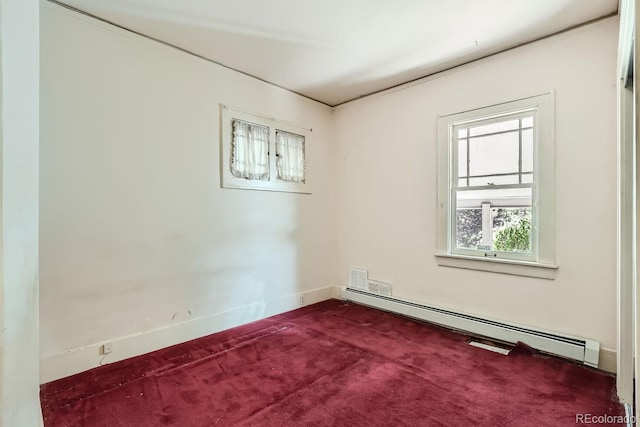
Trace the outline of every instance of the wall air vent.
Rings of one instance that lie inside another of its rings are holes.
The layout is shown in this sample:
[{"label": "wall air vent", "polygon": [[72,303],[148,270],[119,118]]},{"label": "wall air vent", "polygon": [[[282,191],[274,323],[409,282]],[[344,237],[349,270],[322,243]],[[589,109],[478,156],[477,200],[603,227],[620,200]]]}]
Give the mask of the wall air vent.
[{"label": "wall air vent", "polygon": [[371,280],[367,281],[368,288],[367,290],[371,293],[386,296],[391,296],[391,286],[387,283]]},{"label": "wall air vent", "polygon": [[351,268],[349,270],[349,287],[352,288],[362,290],[368,290],[367,277],[368,279],[368,271],[363,269]]}]

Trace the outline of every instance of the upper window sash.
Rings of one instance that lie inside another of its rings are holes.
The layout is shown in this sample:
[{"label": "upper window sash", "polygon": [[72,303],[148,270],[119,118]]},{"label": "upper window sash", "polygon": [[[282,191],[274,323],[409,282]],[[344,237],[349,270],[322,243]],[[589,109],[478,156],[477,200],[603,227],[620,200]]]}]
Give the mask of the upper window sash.
[{"label": "upper window sash", "polygon": [[[533,162],[529,165],[526,161],[523,165],[523,153],[527,148],[524,133],[531,132],[531,150],[535,152],[535,142],[537,135],[536,125],[537,121],[537,108],[533,108],[522,111],[502,114],[496,117],[467,120],[450,124],[450,148],[453,157],[451,168],[451,186],[457,188],[471,187],[476,188],[483,187],[480,183],[485,178],[495,177],[497,182],[485,185],[495,188],[510,184],[532,184],[534,179],[535,161],[536,153],[532,152]],[[518,158],[513,168],[499,172],[479,174],[473,174],[471,170],[471,161],[475,160],[471,152],[471,140],[475,140],[497,136],[508,136],[515,133],[519,136],[517,148]],[[512,122],[518,126],[500,130],[491,125],[502,124]],[[481,128],[485,128],[484,132],[473,131]],[[464,174],[460,173],[462,168]]]}]

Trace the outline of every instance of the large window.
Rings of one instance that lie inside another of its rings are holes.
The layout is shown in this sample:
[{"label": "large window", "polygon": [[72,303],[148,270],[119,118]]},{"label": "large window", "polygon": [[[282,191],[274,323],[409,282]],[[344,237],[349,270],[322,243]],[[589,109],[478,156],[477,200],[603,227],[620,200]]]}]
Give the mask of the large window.
[{"label": "large window", "polygon": [[439,237],[438,250],[439,262],[444,265],[544,277],[553,276],[553,272],[541,271],[537,267],[554,268],[553,175],[553,95],[548,94],[485,108],[439,117]]},{"label": "large window", "polygon": [[228,188],[237,188],[304,193],[311,193],[308,181],[308,160],[307,143],[311,130],[286,122],[277,120],[261,115],[222,105],[221,110],[221,150],[222,186]]}]

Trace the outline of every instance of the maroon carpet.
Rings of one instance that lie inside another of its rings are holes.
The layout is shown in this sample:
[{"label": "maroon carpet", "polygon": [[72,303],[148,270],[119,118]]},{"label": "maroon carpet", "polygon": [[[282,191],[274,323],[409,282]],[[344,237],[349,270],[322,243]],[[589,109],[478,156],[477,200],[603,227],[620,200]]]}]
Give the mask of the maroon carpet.
[{"label": "maroon carpet", "polygon": [[183,344],[65,378],[42,386],[41,400],[46,426],[269,426],[563,426],[576,425],[576,414],[623,416],[625,411],[615,398],[615,378],[592,369],[523,351],[505,356],[468,345],[464,336],[388,313],[335,300],[331,300]]}]

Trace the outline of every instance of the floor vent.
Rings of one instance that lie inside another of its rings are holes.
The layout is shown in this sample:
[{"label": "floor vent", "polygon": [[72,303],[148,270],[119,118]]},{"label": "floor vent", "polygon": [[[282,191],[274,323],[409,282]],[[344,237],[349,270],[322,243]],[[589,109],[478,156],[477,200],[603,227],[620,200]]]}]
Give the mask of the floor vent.
[{"label": "floor vent", "polygon": [[487,337],[494,340],[513,344],[521,342],[540,351],[564,357],[578,361],[592,367],[598,367],[599,349],[600,345],[597,341],[557,334],[550,332],[495,321],[402,300],[382,295],[374,295],[362,290],[347,287],[343,292],[343,299],[437,324],[450,328],[471,333],[478,336]]}]

